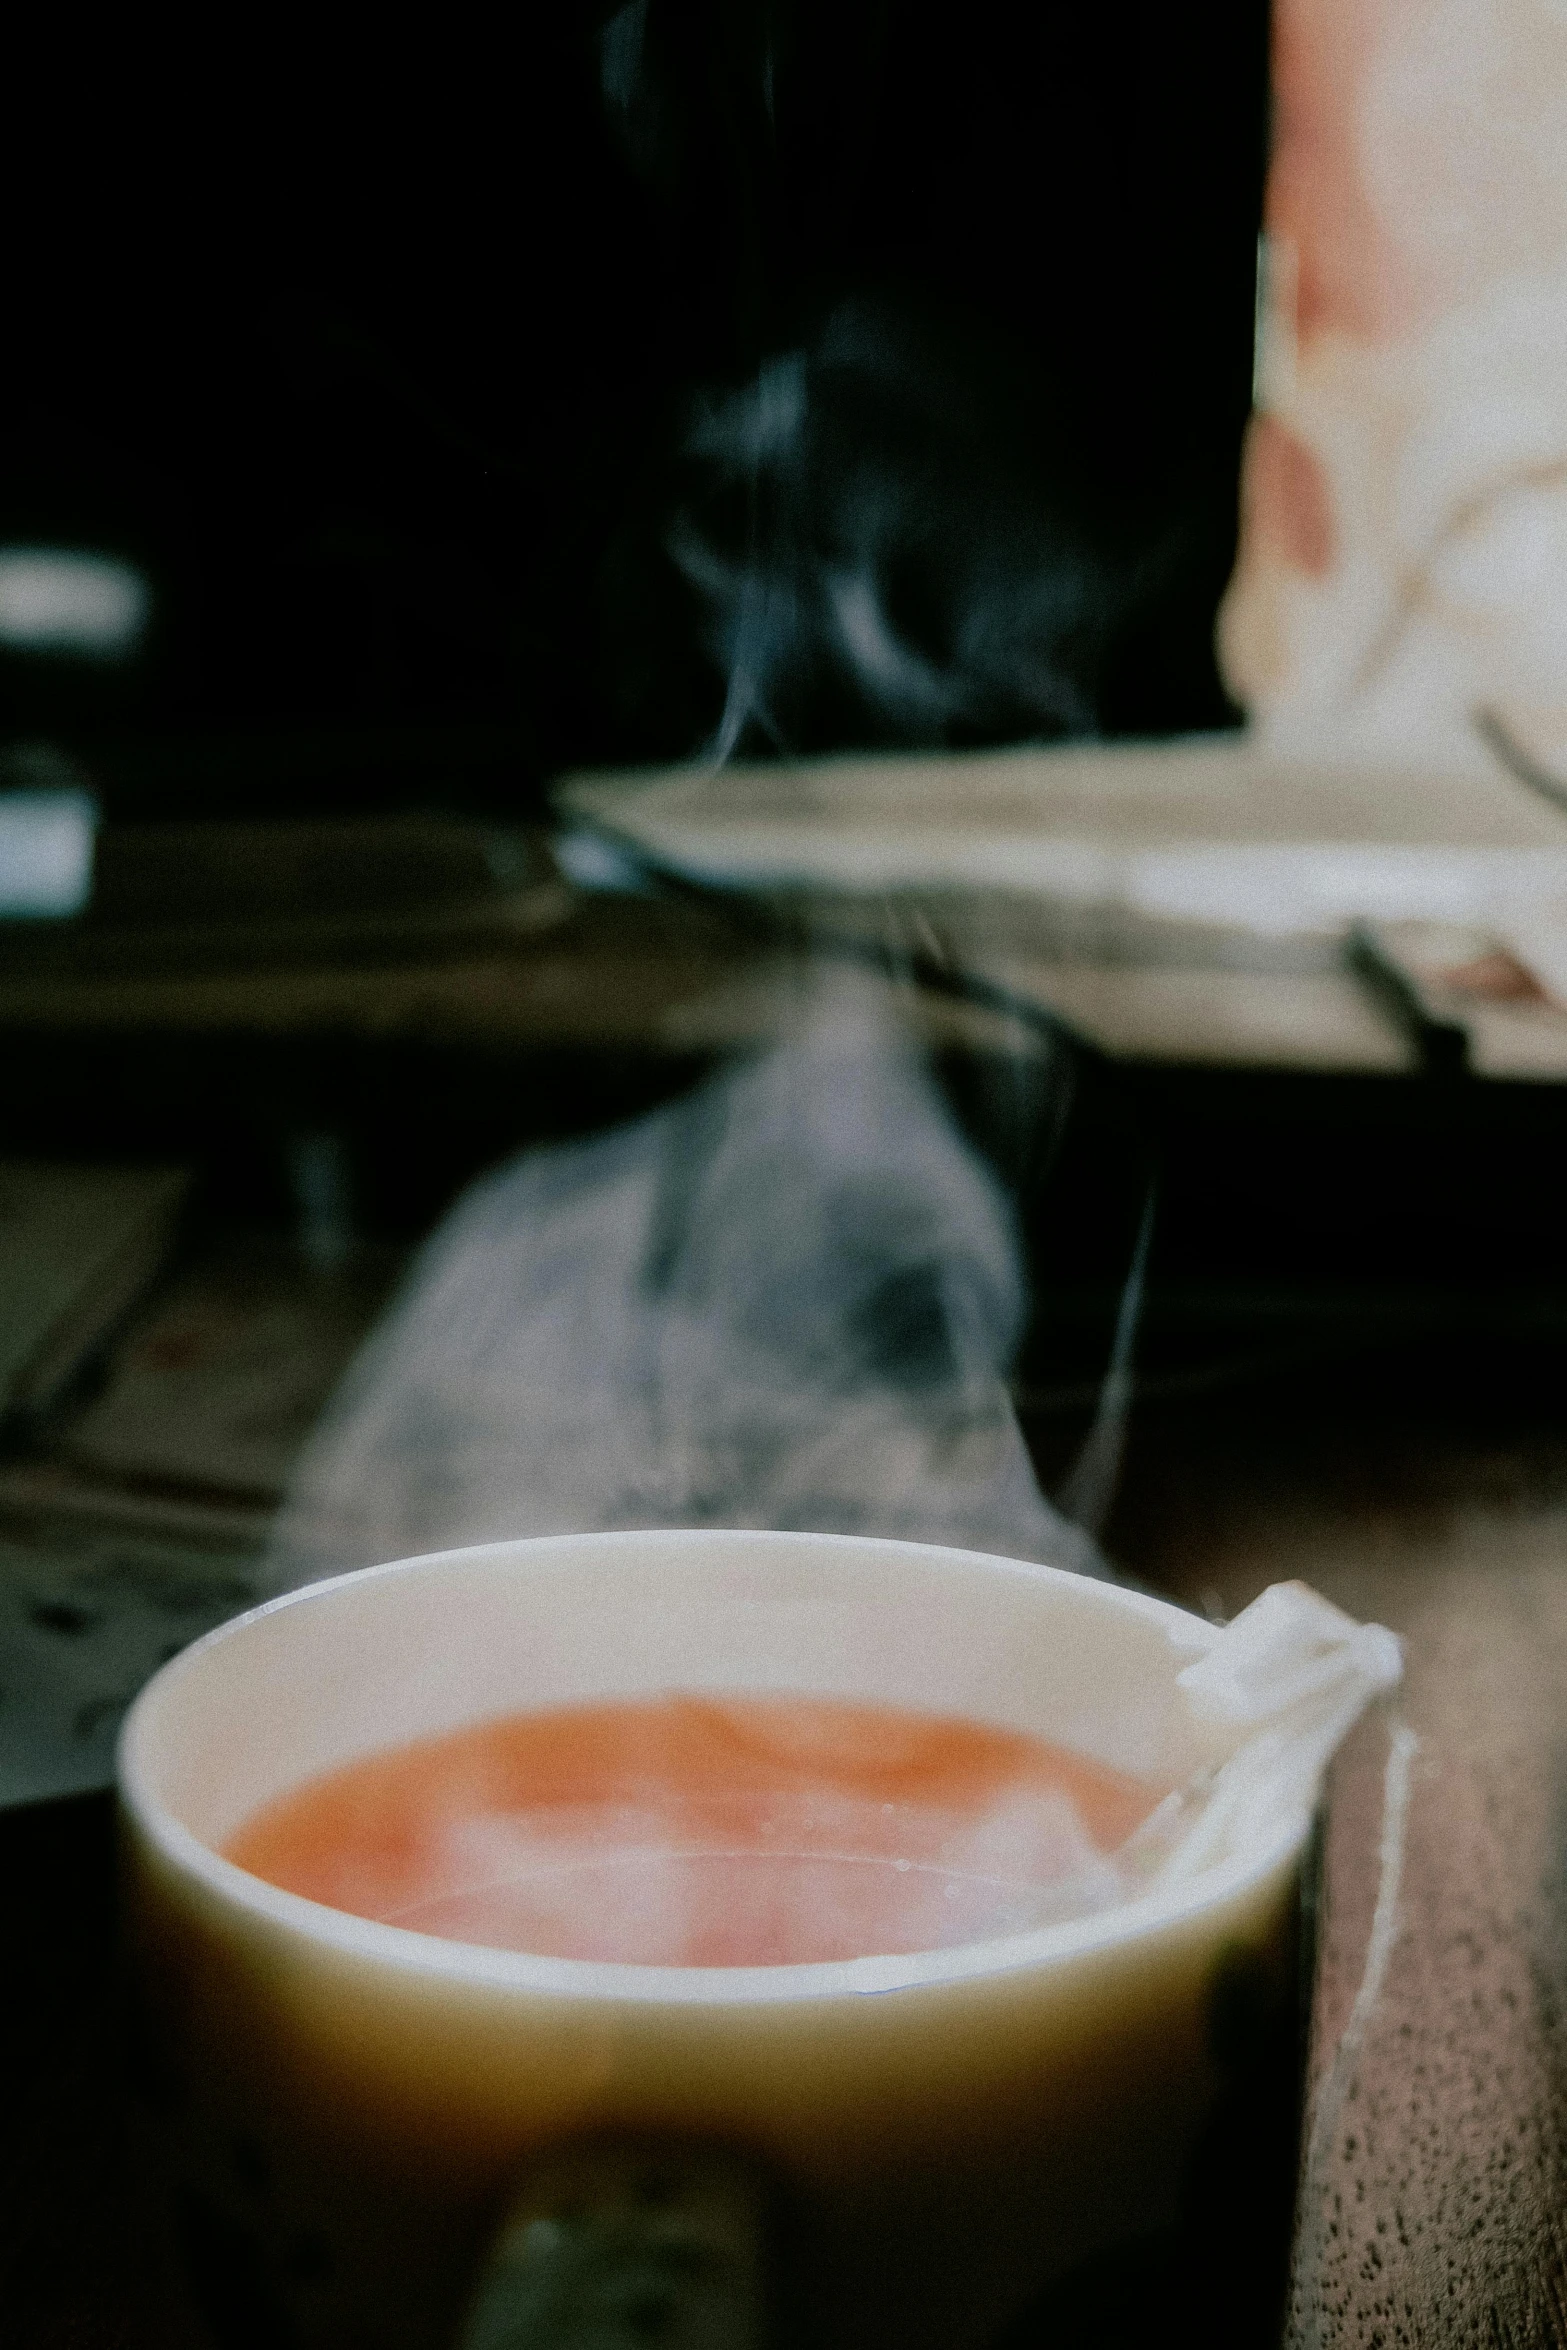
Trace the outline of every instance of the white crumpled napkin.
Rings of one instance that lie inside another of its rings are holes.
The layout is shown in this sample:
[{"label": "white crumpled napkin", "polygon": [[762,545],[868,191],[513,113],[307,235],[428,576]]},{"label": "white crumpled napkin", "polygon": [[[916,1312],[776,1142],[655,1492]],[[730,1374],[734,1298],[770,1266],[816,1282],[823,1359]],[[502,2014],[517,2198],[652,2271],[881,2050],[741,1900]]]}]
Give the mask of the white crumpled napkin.
[{"label": "white crumpled napkin", "polygon": [[1121,1863],[1147,1886],[1180,1883],[1221,1861],[1229,1852],[1310,1813],[1332,1756],[1371,1701],[1395,1687],[1403,1676],[1402,1646],[1396,1635],[1380,1625],[1359,1623],[1301,1582],[1272,1585],[1216,1636],[1211,1648],[1177,1677],[1197,1720],[1237,1739],[1230,1752],[1166,1799],[1120,1851]]}]

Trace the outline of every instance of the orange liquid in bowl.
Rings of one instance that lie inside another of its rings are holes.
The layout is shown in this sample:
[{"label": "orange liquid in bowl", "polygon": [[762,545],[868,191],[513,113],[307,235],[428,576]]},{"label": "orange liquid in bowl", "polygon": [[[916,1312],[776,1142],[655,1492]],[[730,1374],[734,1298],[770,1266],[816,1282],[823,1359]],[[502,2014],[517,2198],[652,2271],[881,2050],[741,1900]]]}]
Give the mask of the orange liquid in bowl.
[{"label": "orange liquid in bowl", "polygon": [[1044,1740],[970,1721],[815,1698],[670,1695],[509,1716],[371,1755],[297,1788],[252,1816],[225,1847],[225,1857],[274,1885],[345,1912],[444,1938],[547,1956],[659,1966],[732,1967],[805,1963],[955,1947],[1110,1906],[1125,1890],[1112,1855],[1165,1792]]}]

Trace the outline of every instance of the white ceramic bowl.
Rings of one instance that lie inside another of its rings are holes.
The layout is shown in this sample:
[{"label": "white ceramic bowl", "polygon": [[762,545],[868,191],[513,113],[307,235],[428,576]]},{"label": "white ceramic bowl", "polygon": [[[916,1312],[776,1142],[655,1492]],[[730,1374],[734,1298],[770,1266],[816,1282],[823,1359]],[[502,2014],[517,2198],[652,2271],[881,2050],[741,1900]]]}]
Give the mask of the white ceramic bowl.
[{"label": "white ceramic bowl", "polygon": [[1237,1970],[1284,1997],[1304,1813],[1276,1820],[1191,1882],[1082,1920],[957,1949],[840,1963],[729,1970],[623,1966],[540,1958],[435,1939],[331,1910],[268,1885],[219,1857],[218,1848],[259,1804],[353,1757],[509,1712],[664,1690],[809,1692],[969,1717],[1042,1735],[1143,1777],[1175,1784],[1227,1749],[1188,1709],[1175,1677],[1213,1642],[1211,1626],[1151,1597],[1042,1567],[916,1544],[801,1534],[701,1531],[583,1535],[491,1545],[363,1571],[294,1593],[198,1641],[149,1683],[127,1721],[119,1764],[128,1849],[126,1922],[143,2088],[208,2306],[270,2308],[299,2342],[423,2350],[450,2343],[500,2212],[542,2149],[618,2132],[742,2148],[781,2184],[802,2341],[965,2350],[1043,2283],[1091,2253],[1167,2222],[1220,2079],[1211,2030],[1214,1990]]}]

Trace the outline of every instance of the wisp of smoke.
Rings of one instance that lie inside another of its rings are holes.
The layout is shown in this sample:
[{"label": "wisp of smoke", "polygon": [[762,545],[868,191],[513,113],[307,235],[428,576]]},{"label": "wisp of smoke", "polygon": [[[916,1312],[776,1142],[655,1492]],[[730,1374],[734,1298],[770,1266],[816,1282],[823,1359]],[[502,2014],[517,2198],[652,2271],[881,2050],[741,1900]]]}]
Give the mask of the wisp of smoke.
[{"label": "wisp of smoke", "polygon": [[699,407],[685,449],[690,491],[670,530],[669,550],[706,611],[709,648],[728,684],[711,756],[720,764],[739,749],[798,748],[812,732],[920,744],[1094,734],[1114,631],[1144,583],[1136,566],[1113,566],[1038,479],[1038,447],[1050,440],[1048,421],[1034,416],[1029,436],[1000,414],[991,386],[958,363],[951,338],[931,337],[885,299],[840,304],[810,347],[771,357],[750,385]]},{"label": "wisp of smoke", "polygon": [[1136,1889],[1136,1881],[1094,1843],[1071,1796],[1018,1787],[997,1796],[977,1815],[942,1821],[905,1805],[891,1833],[883,1804],[846,1792],[775,1793],[762,1833],[739,1805],[732,1830],[710,1796],[698,1823],[653,1780],[612,1811],[591,1805],[459,1814],[434,1832],[425,1858],[430,1881],[416,1901],[372,1913],[417,1930],[549,1954],[643,1964],[778,1963],[824,1956],[851,1958],[886,1949],[939,1950],[1109,1909]]},{"label": "wisp of smoke", "polygon": [[961,1135],[913,1046],[864,995],[820,980],[801,1033],[639,1122],[595,1139],[531,1151],[474,1187],[424,1249],[400,1301],[358,1359],[305,1455],[275,1537],[271,1574],[278,1587],[352,1565],[472,1541],[611,1527],[731,1525],[908,1536],[1105,1572],[1092,1543],[1040,1495],[1005,1381],[1027,1312],[1015,1211],[999,1182]]}]

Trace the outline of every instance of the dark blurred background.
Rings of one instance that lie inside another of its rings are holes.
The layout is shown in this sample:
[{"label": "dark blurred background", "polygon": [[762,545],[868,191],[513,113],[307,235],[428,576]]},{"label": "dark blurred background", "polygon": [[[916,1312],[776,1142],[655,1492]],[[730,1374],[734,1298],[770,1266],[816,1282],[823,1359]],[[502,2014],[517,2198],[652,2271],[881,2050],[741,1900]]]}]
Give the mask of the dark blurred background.
[{"label": "dark blurred background", "polygon": [[[150,883],[125,846],[143,820],[444,813],[536,826],[562,770],[738,753],[1164,733],[1233,723],[1213,662],[1212,619],[1233,558],[1239,449],[1251,390],[1256,242],[1267,126],[1267,10],[1222,0],[1196,19],[1138,0],[1088,10],[1057,0],[626,0],[528,16],[209,25],[199,35],[34,21],[13,59],[4,162],[9,218],[0,545],[107,552],[146,573],[153,617],[134,657],[112,662],[0,649],[0,745],[55,745],[99,791],[101,911],[120,864],[147,897],[239,887],[242,852],[167,844]],[[1391,1333],[1471,1332],[1534,1317],[1558,1254],[1559,1088],[1190,1063],[1084,1064],[1038,1231],[1043,1294],[1086,1282],[1093,1302],[1065,1378],[1093,1386],[1154,1170],[1160,1208],[1141,1347],[1177,1381],[1298,1347],[1384,1351]],[[537,1135],[609,1120],[689,1079],[738,1036],[680,1009],[750,954],[714,910],[597,898],[518,966],[504,1018],[481,980],[400,992],[395,1012],[324,982],[308,1014],[261,973],[243,1004],[150,995],[134,1017],[95,997],[65,1015],[23,993],[6,1017],[7,1149],[189,1156],[218,1197],[289,1214],[293,1138],[323,1128],[348,1135],[355,1211],[374,1228],[420,1230],[474,1167]],[[382,887],[363,842],[311,852],[316,896]],[[883,636],[856,662],[840,592],[870,577]],[[386,844],[388,906],[432,851],[414,836]],[[8,949],[19,968],[51,969],[34,925]]]},{"label": "dark blurred background", "polygon": [[[138,657],[118,664],[0,655],[0,735],[51,738],[86,756],[116,816],[427,804],[526,807],[564,765],[680,758],[712,742],[725,705],[724,653],[702,593],[669,550],[682,511],[714,543],[754,527],[692,444],[701,420],[781,353],[811,353],[837,458],[877,466],[895,507],[888,587],[903,634],[939,660],[950,650],[955,586],[979,568],[1070,578],[1065,698],[995,686],[936,713],[890,709],[807,656],[751,750],[898,739],[1005,740],[1063,731],[1156,732],[1225,722],[1210,625],[1233,551],[1238,440],[1247,408],[1265,107],[1265,12],[1248,0],[1220,0],[1197,20],[1141,0],[1088,10],[1058,1],[634,0],[618,12],[579,1],[547,11],[361,22],[228,20],[195,30],[35,21],[8,74],[5,431],[0,437],[0,540],[117,553],[150,575],[154,617]],[[811,481],[800,530],[833,536],[832,492]]]}]

